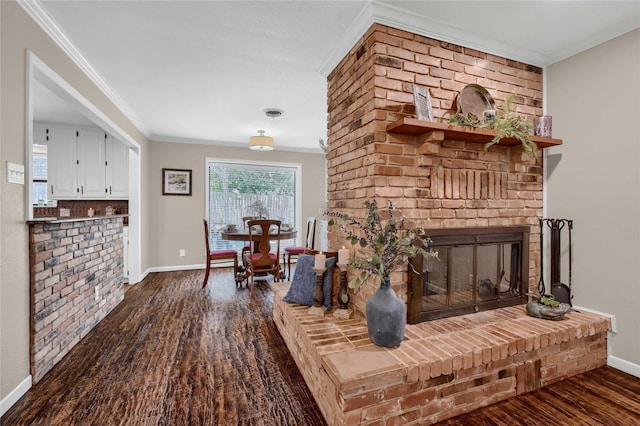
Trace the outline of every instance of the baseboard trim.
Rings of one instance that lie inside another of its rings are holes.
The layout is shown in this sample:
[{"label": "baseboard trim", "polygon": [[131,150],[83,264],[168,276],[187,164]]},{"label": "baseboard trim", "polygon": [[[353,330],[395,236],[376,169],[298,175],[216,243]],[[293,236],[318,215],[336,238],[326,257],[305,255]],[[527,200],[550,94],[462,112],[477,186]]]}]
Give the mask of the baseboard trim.
[{"label": "baseboard trim", "polygon": [[617,331],[617,327],[616,318],[614,314],[611,314],[599,311],[584,307],[578,306],[574,306],[574,309],[578,311],[582,311],[591,313],[599,315],[610,318],[611,323],[611,327],[610,331],[614,333],[618,332]]},{"label": "baseboard trim", "polygon": [[32,378],[30,374],[4,398],[0,402],[0,416],[4,415],[31,387],[32,385]]},{"label": "baseboard trim", "polygon": [[[157,272],[168,272],[188,270],[196,270],[205,268],[204,264],[197,264],[195,265],[179,265],[173,266],[151,267],[145,271],[145,276],[150,273]],[[234,264],[230,263],[230,267]]]},{"label": "baseboard trim", "polygon": [[611,328],[608,333],[607,340],[607,365],[611,367],[640,378],[640,365],[633,363],[612,355],[613,351],[613,338],[617,330],[617,324],[615,315],[583,307],[576,306],[575,309],[579,311],[583,311],[596,314],[610,318],[611,324]]},{"label": "baseboard trim", "polygon": [[[194,264],[192,265],[176,265],[172,266],[152,267],[149,268],[145,271],[144,276],[148,275],[149,273],[156,272],[168,272],[186,270],[205,270],[205,264]],[[211,269],[218,267],[231,267],[234,265],[232,261],[227,262],[223,262],[211,265]]]},{"label": "baseboard trim", "polygon": [[607,365],[639,378],[640,378],[640,365],[639,365],[611,355],[607,356]]}]

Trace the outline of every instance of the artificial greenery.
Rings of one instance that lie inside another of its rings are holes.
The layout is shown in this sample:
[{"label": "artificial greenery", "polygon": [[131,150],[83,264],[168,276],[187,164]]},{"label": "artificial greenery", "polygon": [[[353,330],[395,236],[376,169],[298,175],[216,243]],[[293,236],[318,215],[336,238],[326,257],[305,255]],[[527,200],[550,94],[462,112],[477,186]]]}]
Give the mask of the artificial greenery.
[{"label": "artificial greenery", "polygon": [[484,122],[471,113],[464,114],[458,113],[452,114],[449,120],[449,124],[470,127],[476,127],[490,129],[496,131],[497,135],[490,141],[485,144],[484,148],[485,152],[492,146],[500,142],[501,138],[515,138],[521,142],[524,152],[531,157],[535,159],[538,151],[537,145],[532,141],[530,136],[533,129],[533,124],[528,121],[514,111],[512,106],[514,94],[511,94],[506,97],[505,102],[498,108],[502,111],[496,111],[495,119]]},{"label": "artificial greenery", "polygon": [[560,306],[560,302],[557,301],[553,295],[545,295],[540,298],[539,301],[542,305],[549,306],[555,308]]},{"label": "artificial greenery", "polygon": [[326,153],[328,149],[328,144],[325,143],[324,139],[320,138],[319,141],[319,145],[321,149],[322,149],[324,153]]},{"label": "artificial greenery", "polygon": [[474,114],[469,112],[468,114],[456,113],[451,115],[449,120],[449,124],[467,127],[481,127],[482,124],[478,117]]},{"label": "artificial greenery", "polygon": [[[351,258],[349,265],[362,271],[357,276],[349,281],[349,287],[354,289],[355,294],[359,292],[361,287],[369,277],[379,277],[381,281],[387,279],[390,273],[416,255],[421,254],[426,257],[437,257],[437,253],[426,250],[429,241],[422,229],[415,228],[405,229],[405,219],[397,216],[395,209],[391,201],[386,209],[379,211],[376,199],[362,203],[367,210],[366,218],[361,221],[342,213],[326,211],[326,215],[332,217],[329,221],[329,225],[339,224],[340,228],[347,234],[346,238],[356,249],[357,256]],[[354,232],[354,228],[359,229],[358,233]]]}]

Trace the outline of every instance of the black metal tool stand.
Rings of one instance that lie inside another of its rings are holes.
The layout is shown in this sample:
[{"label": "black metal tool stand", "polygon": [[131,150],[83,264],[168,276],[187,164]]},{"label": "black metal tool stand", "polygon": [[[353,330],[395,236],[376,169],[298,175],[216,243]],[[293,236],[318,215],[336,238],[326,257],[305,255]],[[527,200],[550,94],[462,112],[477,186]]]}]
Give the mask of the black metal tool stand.
[{"label": "black metal tool stand", "polygon": [[[543,237],[545,224],[550,230],[551,237],[550,242],[550,262],[551,293],[557,301],[571,305],[572,263],[572,249],[571,232],[573,228],[573,221],[568,219],[540,219],[540,230],[541,234],[540,238],[541,250],[541,277],[538,287],[541,295],[544,295],[546,291],[543,278],[544,271],[542,266],[544,255]],[[569,285],[562,283],[561,272],[561,235],[562,229],[566,226],[569,231]]]}]

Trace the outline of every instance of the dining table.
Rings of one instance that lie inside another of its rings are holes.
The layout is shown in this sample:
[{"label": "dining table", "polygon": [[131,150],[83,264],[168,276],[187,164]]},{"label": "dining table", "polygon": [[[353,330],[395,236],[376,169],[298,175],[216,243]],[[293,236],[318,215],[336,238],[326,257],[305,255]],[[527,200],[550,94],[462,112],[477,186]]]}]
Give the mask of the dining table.
[{"label": "dining table", "polygon": [[[255,242],[261,241],[262,233],[260,232],[253,233],[250,235],[248,229],[239,230],[238,228],[234,230],[221,230],[220,233],[221,239],[232,241],[249,241],[250,237]],[[272,233],[269,234],[269,240],[283,240],[292,239],[297,236],[297,230],[293,229],[281,230],[280,234]],[[260,251],[257,243],[254,246],[254,252]],[[285,276],[282,271],[279,279],[283,279]]]},{"label": "dining table", "polygon": [[[249,241],[250,235],[248,229],[237,229],[232,231],[224,230],[220,231],[221,238],[224,240],[237,241]],[[297,229],[281,230],[279,237],[276,233],[269,233],[269,240],[284,240],[296,238],[297,234]],[[258,232],[251,235],[253,241],[259,241],[262,234]]]}]

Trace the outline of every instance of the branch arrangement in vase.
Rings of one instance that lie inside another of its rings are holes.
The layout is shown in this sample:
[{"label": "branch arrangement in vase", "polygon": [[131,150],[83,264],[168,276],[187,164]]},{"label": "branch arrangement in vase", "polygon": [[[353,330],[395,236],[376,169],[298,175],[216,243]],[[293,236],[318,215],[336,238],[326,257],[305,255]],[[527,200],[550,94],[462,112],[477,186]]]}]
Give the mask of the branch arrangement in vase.
[{"label": "branch arrangement in vase", "polygon": [[377,200],[366,200],[363,205],[367,210],[366,216],[362,221],[345,214],[328,211],[324,214],[330,217],[329,226],[339,224],[341,230],[346,233],[346,238],[356,249],[356,255],[350,259],[349,265],[362,272],[349,281],[349,287],[358,293],[362,285],[371,277],[379,277],[381,281],[388,280],[389,274],[402,265],[407,263],[410,258],[420,254],[426,257],[437,257],[436,253],[426,249],[429,242],[423,229],[413,228],[407,229],[405,220],[389,201],[387,209],[379,210]]}]

